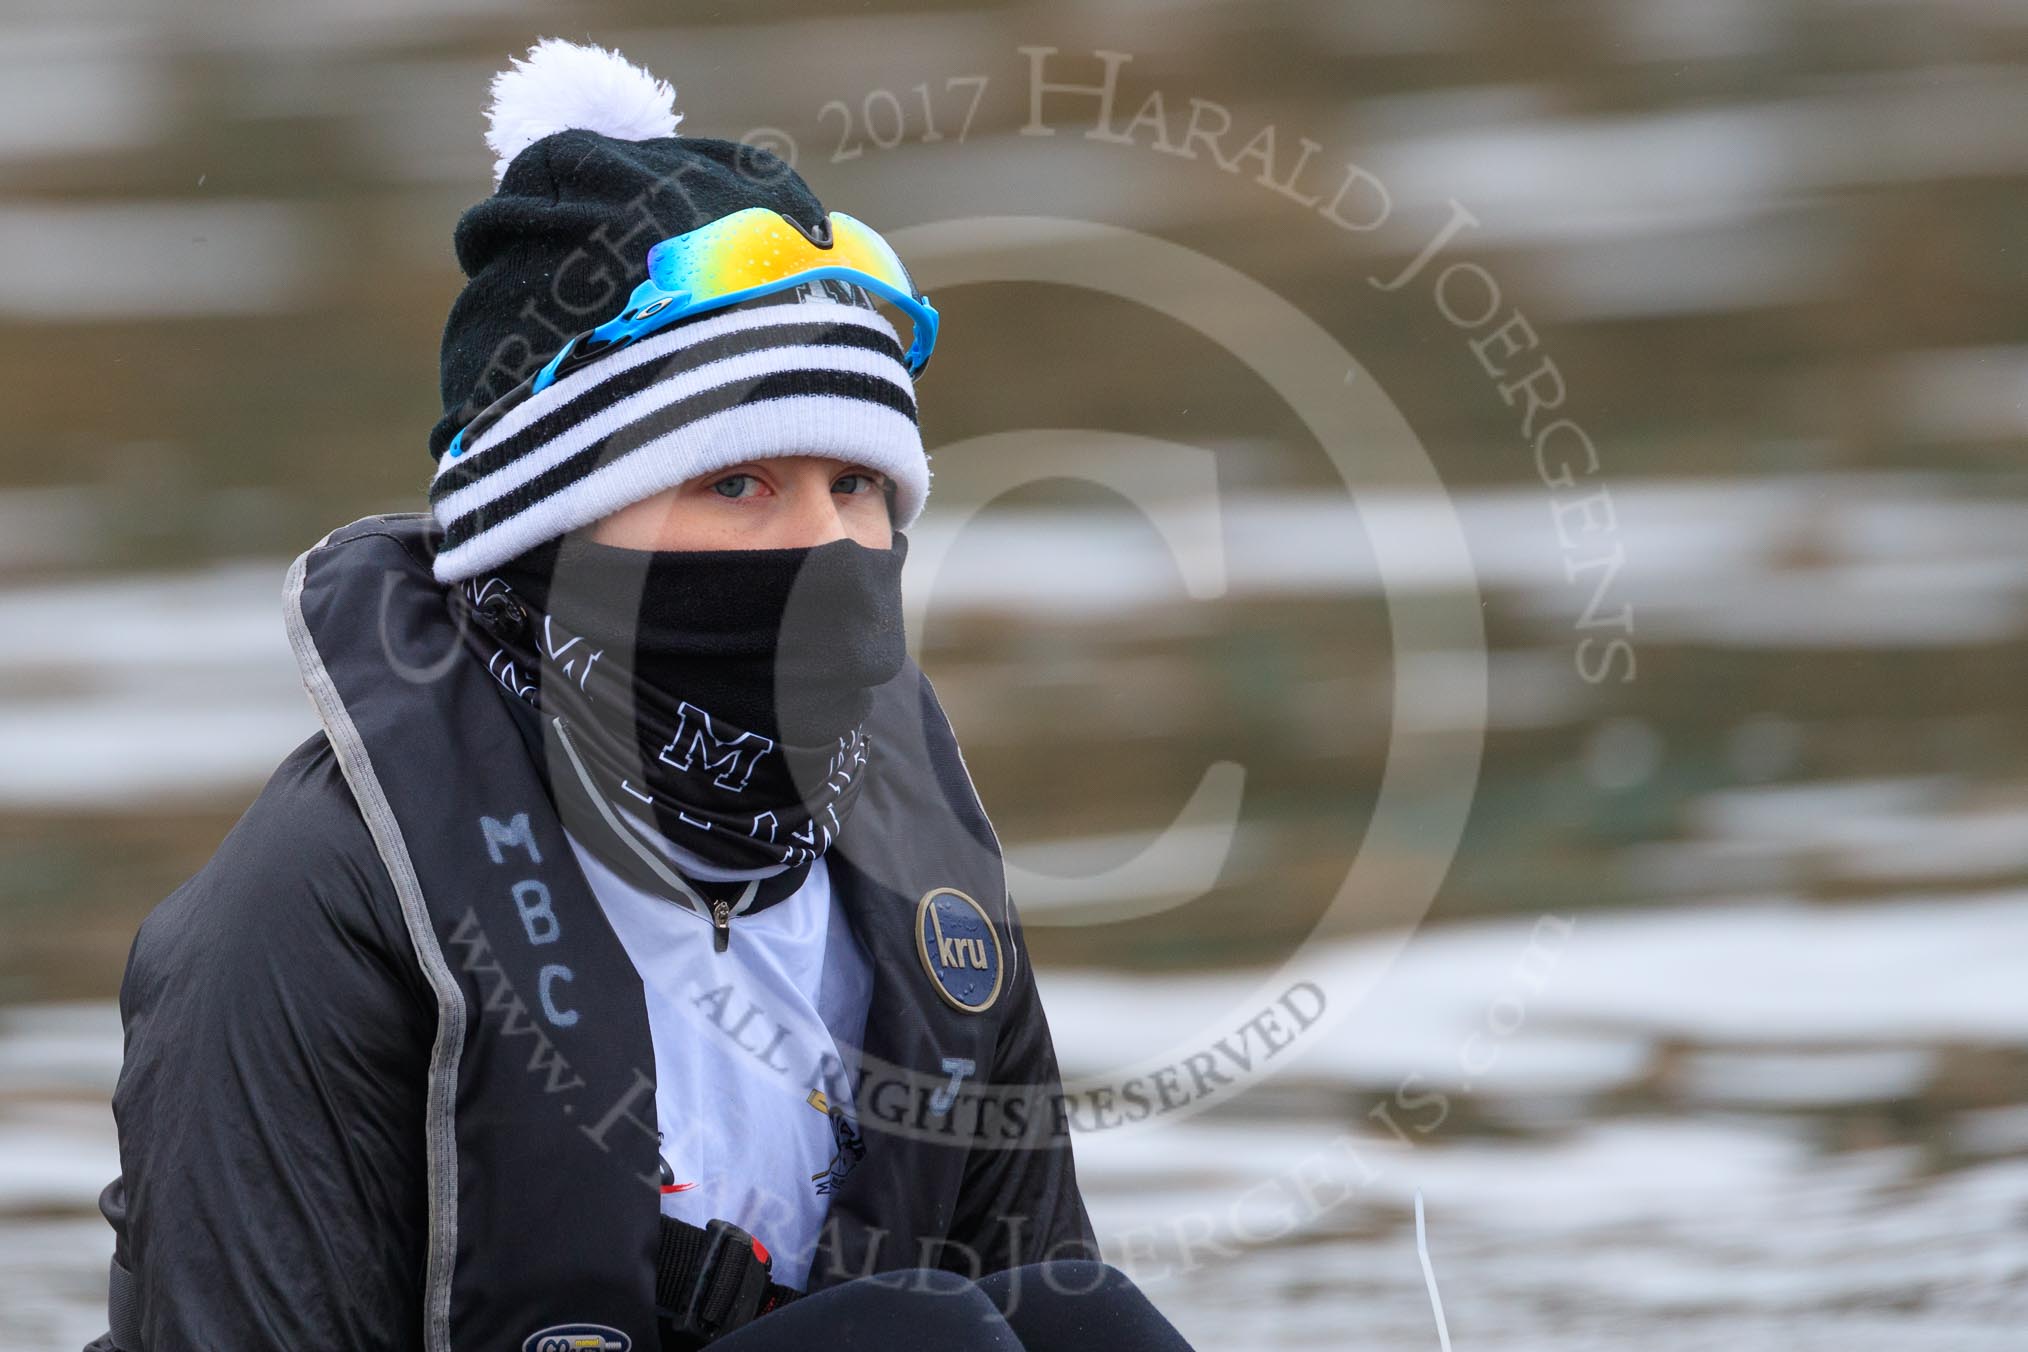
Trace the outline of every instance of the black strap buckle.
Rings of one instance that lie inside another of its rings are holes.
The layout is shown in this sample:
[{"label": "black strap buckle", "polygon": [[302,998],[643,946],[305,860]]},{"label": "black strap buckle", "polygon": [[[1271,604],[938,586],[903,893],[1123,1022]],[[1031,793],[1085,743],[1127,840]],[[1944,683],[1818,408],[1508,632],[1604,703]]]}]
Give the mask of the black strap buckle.
[{"label": "black strap buckle", "polygon": [[[766,1301],[772,1262],[747,1231],[725,1220],[712,1219],[701,1233],[702,1245],[679,1255],[671,1253],[666,1242],[670,1229],[665,1220],[665,1249],[657,1286],[663,1290],[663,1312],[673,1331],[705,1343],[745,1325],[757,1317]],[[699,1234],[694,1227],[686,1227],[692,1236]]]}]

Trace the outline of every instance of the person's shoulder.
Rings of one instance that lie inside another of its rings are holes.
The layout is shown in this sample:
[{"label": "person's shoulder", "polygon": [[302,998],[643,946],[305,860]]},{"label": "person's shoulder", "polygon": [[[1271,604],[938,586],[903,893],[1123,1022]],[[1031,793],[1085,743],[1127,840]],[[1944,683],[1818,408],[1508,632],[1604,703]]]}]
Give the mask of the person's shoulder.
[{"label": "person's shoulder", "polygon": [[310,963],[333,948],[372,952],[389,961],[409,946],[393,885],[327,738],[321,730],[301,743],[282,761],[202,869],[157,905],[141,923],[129,966],[204,964],[228,972],[246,958],[268,965]]},{"label": "person's shoulder", "polygon": [[316,886],[329,901],[360,900],[391,889],[380,855],[327,736],[320,730],[301,743],[280,763],[249,807],[224,839],[209,866],[222,881],[244,881],[264,886],[296,880]]},{"label": "person's shoulder", "polygon": [[123,1174],[163,1196],[189,1196],[186,1185],[217,1188],[233,1142],[260,1139],[293,1160],[290,1143],[303,1143],[302,1183],[327,1197],[334,1186],[308,1154],[329,1151],[332,1131],[356,1131],[377,1168],[400,1169],[385,1141],[417,1123],[437,1009],[408,939],[393,890],[329,747],[320,733],[287,755],[203,868],[149,912],[131,946],[119,991],[124,1056],[112,1103],[121,1132]]}]

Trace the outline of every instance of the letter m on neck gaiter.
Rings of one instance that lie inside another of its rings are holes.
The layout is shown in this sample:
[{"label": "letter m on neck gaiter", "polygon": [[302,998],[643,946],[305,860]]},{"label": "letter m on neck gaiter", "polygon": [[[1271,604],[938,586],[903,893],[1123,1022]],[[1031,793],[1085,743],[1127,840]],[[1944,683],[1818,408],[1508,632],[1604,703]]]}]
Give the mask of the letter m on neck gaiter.
[{"label": "letter m on neck gaiter", "polygon": [[758,734],[743,731],[728,739],[720,736],[709,713],[685,701],[679,704],[679,721],[674,736],[657,756],[661,761],[686,772],[699,773],[717,772],[713,782],[719,787],[735,793],[744,790],[758,760],[773,750],[774,741]]}]

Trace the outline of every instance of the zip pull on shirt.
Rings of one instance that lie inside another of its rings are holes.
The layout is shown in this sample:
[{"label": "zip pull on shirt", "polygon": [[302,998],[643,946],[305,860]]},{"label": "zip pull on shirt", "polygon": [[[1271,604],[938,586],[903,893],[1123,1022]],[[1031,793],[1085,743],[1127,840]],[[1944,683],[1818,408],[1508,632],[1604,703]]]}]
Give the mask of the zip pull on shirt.
[{"label": "zip pull on shirt", "polygon": [[765,908],[791,895],[802,886],[811,866],[809,859],[799,864],[779,863],[744,869],[726,869],[704,860],[670,840],[623,803],[608,800],[592,779],[566,718],[552,715],[545,723],[571,773],[552,776],[551,787],[563,816],[567,835],[596,855],[609,870],[635,887],[691,909],[713,920],[716,952],[729,948],[730,917]]}]

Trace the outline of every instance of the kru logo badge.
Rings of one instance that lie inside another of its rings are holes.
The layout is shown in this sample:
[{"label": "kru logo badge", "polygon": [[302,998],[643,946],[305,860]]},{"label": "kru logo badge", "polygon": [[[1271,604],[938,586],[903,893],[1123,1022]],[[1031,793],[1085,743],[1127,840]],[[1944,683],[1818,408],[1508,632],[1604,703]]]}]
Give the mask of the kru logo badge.
[{"label": "kru logo badge", "polygon": [[945,1000],[959,1010],[977,1014],[991,1007],[999,995],[1002,978],[1002,953],[998,935],[980,904],[969,896],[953,888],[936,888],[925,894],[919,903],[917,921],[918,951],[925,968]]},{"label": "kru logo badge", "polygon": [[627,1334],[607,1326],[580,1323],[555,1326],[541,1330],[528,1336],[522,1346],[522,1352],[630,1352],[631,1340]]}]

